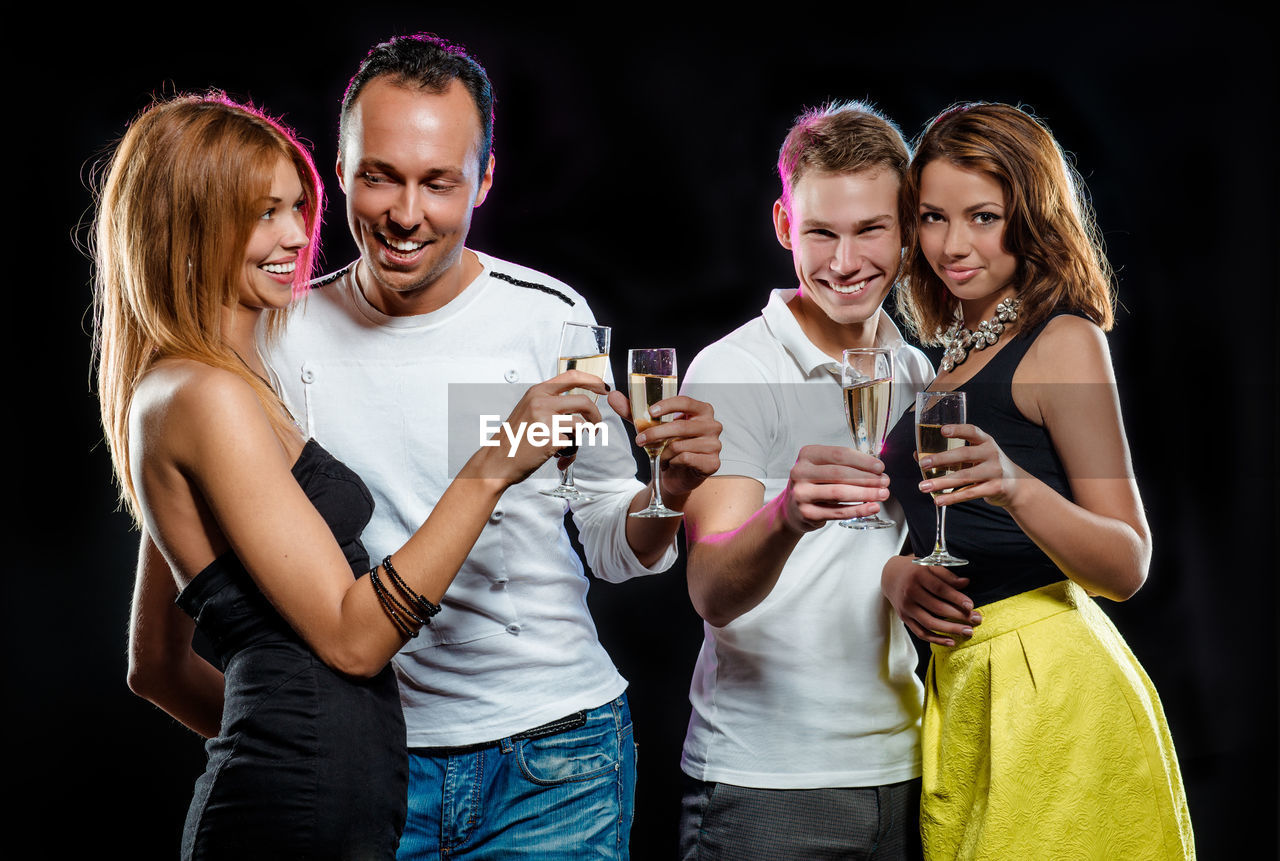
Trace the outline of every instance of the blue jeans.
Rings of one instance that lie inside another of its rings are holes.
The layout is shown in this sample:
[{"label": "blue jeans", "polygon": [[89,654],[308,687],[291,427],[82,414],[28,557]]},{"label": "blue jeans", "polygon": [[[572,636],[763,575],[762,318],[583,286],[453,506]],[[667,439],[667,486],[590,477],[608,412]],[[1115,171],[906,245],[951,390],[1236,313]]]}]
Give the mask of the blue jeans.
[{"label": "blue jeans", "polygon": [[478,750],[437,755],[433,752],[411,749],[408,815],[397,855],[397,861],[507,859],[629,859],[629,836],[633,816],[636,754],[626,695],[587,713],[584,726],[539,738],[520,740],[507,738]]}]

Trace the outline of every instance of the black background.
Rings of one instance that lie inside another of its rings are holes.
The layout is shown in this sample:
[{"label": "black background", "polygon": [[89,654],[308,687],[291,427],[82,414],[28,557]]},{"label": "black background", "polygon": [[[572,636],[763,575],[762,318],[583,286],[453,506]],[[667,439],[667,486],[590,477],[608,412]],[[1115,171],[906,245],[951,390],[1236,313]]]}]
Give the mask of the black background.
[{"label": "black background", "polygon": [[[1276,481],[1276,70],[1274,28],[1228,7],[1163,7],[1159,15],[1075,6],[1054,12],[976,3],[939,13],[916,7],[794,6],[759,17],[680,6],[637,13],[557,6],[551,14],[359,4],[330,13],[290,3],[240,9],[81,14],[60,24],[8,24],[10,231],[8,291],[20,302],[8,338],[14,398],[8,459],[19,467],[8,507],[10,571],[3,630],[12,763],[5,782],[21,791],[11,833],[41,835],[44,857],[84,857],[111,848],[134,858],[172,858],[202,752],[197,738],[125,688],[125,638],[136,536],[116,507],[89,372],[90,262],[74,248],[89,220],[89,166],[154,94],[219,87],[281,115],[312,143],[330,194],[322,259],[331,270],[355,256],[333,172],[338,98],[365,49],[386,36],[426,29],[465,43],[487,67],[497,94],[495,187],[475,218],[469,245],[551,273],[586,293],[599,320],[614,325],[614,356],[642,342],[674,345],[686,363],[698,349],[758,313],[770,288],[795,286],[789,255],[775,244],[769,214],[779,186],[773,165],[781,138],[800,109],[834,98],[869,98],[914,137],[932,115],[958,99],[1021,103],[1046,120],[1086,178],[1119,280],[1122,307],[1111,342],[1135,465],[1156,541],[1149,582],[1129,603],[1105,605],[1161,691],[1179,754],[1202,859],[1275,856],[1277,808]],[[669,574],[621,585],[593,584],[591,599],[602,640],[628,679],[641,753],[633,852],[638,859],[673,857],[679,749],[688,715],[687,686],[701,634],[678,567]]]}]

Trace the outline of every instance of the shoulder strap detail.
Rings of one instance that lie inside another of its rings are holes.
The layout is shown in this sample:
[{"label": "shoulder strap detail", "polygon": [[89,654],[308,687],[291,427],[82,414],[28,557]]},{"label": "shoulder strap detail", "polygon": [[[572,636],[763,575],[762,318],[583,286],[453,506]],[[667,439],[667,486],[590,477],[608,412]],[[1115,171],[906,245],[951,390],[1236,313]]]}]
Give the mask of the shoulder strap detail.
[{"label": "shoulder strap detail", "polygon": [[529,281],[518,279],[506,273],[491,270],[489,274],[493,277],[497,278],[517,286],[537,290],[553,296],[572,307],[576,304],[572,299],[561,292],[549,286]]},{"label": "shoulder strap detail", "polygon": [[349,272],[354,267],[355,261],[336,271],[311,280],[308,285],[308,289],[316,289],[327,285],[336,281]]}]

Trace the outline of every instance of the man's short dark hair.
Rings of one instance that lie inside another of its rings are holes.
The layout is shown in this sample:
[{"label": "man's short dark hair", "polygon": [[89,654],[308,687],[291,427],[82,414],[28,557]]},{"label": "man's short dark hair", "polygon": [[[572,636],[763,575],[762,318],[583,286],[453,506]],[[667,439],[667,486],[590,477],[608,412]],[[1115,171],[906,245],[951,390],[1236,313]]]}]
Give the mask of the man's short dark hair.
[{"label": "man's short dark hair", "polygon": [[484,175],[492,148],[494,115],[491,83],[483,66],[467,53],[464,47],[429,33],[393,37],[375,46],[370,50],[349,82],[342,101],[340,117],[339,160],[345,159],[345,141],[350,113],[359,95],[367,84],[378,78],[387,77],[390,83],[408,88],[416,87],[435,94],[443,93],[454,80],[460,81],[470,94],[479,116],[481,128],[479,155],[480,174]]}]

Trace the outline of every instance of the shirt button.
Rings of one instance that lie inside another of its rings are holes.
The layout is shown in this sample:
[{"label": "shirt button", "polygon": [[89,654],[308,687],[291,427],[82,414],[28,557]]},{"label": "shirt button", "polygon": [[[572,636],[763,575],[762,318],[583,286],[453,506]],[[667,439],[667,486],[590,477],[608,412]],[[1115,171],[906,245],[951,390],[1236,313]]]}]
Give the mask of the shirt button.
[{"label": "shirt button", "polygon": [[511,384],[519,381],[520,377],[518,370],[514,369],[509,369],[504,374],[504,379]]},{"label": "shirt button", "polygon": [[305,385],[313,383],[315,379],[315,372],[309,368],[306,368],[302,371],[301,378]]},{"label": "shirt button", "polygon": [[504,517],[504,512],[500,509],[498,509],[493,511],[489,518],[490,522],[496,524],[501,522]]},{"label": "shirt button", "polygon": [[521,625],[518,623],[512,623],[506,626],[506,630],[513,634],[519,633],[521,629]]}]

